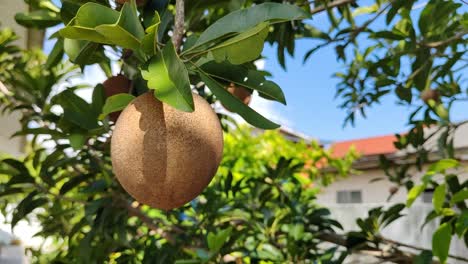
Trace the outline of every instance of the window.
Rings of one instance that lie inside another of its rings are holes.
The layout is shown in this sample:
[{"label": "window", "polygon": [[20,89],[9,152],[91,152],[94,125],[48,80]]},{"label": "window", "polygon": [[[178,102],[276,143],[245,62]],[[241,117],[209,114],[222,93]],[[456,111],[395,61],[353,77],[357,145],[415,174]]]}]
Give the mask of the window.
[{"label": "window", "polygon": [[337,203],[362,203],[362,194],[360,190],[353,190],[351,191],[338,191],[337,194]]},{"label": "window", "polygon": [[426,189],[422,194],[422,199],[423,203],[432,203],[432,200],[434,189]]}]

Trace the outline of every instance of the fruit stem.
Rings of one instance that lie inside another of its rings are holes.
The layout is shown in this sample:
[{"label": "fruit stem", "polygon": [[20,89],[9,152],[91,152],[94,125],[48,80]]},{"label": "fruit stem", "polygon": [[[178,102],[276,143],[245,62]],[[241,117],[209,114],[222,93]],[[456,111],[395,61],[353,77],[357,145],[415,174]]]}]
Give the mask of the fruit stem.
[{"label": "fruit stem", "polygon": [[184,4],[184,0],[176,0],[176,11],[175,18],[174,31],[172,39],[173,43],[175,47],[176,51],[180,51],[181,46],[184,33],[184,23],[185,23],[184,19],[185,15]]}]

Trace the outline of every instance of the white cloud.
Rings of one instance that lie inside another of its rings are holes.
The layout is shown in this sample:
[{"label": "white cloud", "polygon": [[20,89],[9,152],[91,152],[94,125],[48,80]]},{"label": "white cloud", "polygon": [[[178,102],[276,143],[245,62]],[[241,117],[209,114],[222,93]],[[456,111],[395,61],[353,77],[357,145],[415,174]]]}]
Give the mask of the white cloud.
[{"label": "white cloud", "polygon": [[249,106],[267,118],[283,126],[289,127],[293,127],[293,123],[288,119],[284,116],[282,114],[279,110],[280,104],[276,102],[264,99],[257,94],[255,93],[252,98],[252,100]]},{"label": "white cloud", "polygon": [[257,69],[262,70],[266,69],[265,68],[265,61],[266,63],[265,59],[260,59],[254,62],[254,63],[257,68]]}]

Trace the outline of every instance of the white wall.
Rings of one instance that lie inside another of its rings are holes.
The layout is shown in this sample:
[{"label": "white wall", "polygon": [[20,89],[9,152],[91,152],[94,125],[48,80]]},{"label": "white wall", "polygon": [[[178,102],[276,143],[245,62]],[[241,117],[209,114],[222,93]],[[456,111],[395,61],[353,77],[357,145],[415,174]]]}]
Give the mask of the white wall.
[{"label": "white wall", "polygon": [[[0,153],[5,153],[17,156],[21,154],[23,143],[23,139],[21,138],[10,139],[10,136],[20,128],[20,125],[18,121],[20,116],[19,114],[13,114],[1,115],[0,113]],[[0,0],[0,25],[2,28],[7,27],[11,28],[15,31],[19,38],[16,43],[23,48],[27,47],[28,34],[27,30],[16,23],[13,16],[18,12],[22,12],[28,9],[24,1],[14,0]]]},{"label": "white wall", "polygon": [[20,137],[10,138],[12,134],[21,129],[20,123],[19,122],[20,114],[16,112],[16,113],[4,115],[0,115],[0,154],[4,153],[15,156],[20,156],[22,152],[22,149],[24,145],[24,138]]},{"label": "white wall", "polygon": [[17,24],[14,17],[17,12],[23,12],[27,10],[27,6],[24,1],[18,0],[0,0],[0,25],[3,29],[3,27],[7,27],[11,28],[15,31],[19,38],[17,44],[24,48],[27,46],[27,30],[23,27]]},{"label": "white wall", "polygon": [[[432,236],[438,225],[438,221],[433,221],[426,225],[424,229],[420,229],[425,220],[426,215],[432,210],[432,205],[416,204],[402,212],[407,215],[402,217],[383,229],[382,236],[388,239],[399,241],[409,245],[421,247],[427,249],[431,249]],[[355,230],[359,230],[354,219],[360,218],[364,218],[368,215],[368,210],[380,206],[389,207],[393,205],[388,203],[369,203],[367,204],[322,204],[330,209],[333,218],[338,219],[344,228],[344,232]],[[450,254],[467,258],[468,256],[468,251],[463,241],[453,236],[450,247]],[[378,263],[375,259],[364,257],[361,255],[354,255],[347,259],[348,263]],[[448,263],[453,264],[464,263],[466,262],[459,262],[449,258]],[[410,249],[404,247],[404,250],[411,251]]]},{"label": "white wall", "polygon": [[[20,156],[24,145],[24,138],[17,138],[11,139],[10,136],[21,128],[19,123],[20,113],[8,114],[4,115],[0,115],[0,153],[6,153],[15,156]],[[28,31],[16,23],[13,16],[18,12],[25,11],[27,7],[24,1],[16,0],[0,0],[0,25],[2,28],[7,27],[12,28],[18,36],[19,38],[16,42],[16,44],[23,48],[27,48],[28,36]],[[21,246],[13,246],[9,245],[0,247],[0,264],[24,264],[29,262],[24,256],[24,248]],[[0,219],[2,222],[0,224],[2,236],[0,236],[0,242],[7,243],[14,237],[3,231],[10,231],[10,226],[3,224],[4,220],[2,215],[0,215]],[[25,226],[24,230],[30,230],[30,224],[21,223]],[[20,239],[24,239],[20,235]]]},{"label": "white wall", "polygon": [[[333,219],[337,219],[344,227],[344,232],[355,230],[359,230],[355,221],[359,218],[366,218],[369,209],[381,206],[389,207],[396,203],[405,203],[407,193],[405,188],[401,188],[388,203],[387,198],[389,194],[389,188],[395,185],[387,180],[382,170],[376,169],[363,171],[360,175],[352,175],[346,178],[337,180],[336,182],[324,188],[317,198],[317,202],[322,206],[329,208],[332,214]],[[426,225],[423,230],[420,229],[427,215],[433,208],[432,204],[424,204],[420,196],[415,202],[411,208],[403,210],[405,215],[384,229],[382,235],[386,238],[427,249],[431,249],[432,236],[438,226],[438,222],[434,221]],[[355,204],[336,204],[337,192],[343,190],[361,190],[363,203]],[[463,241],[453,236],[450,251],[451,254],[468,258],[468,251]],[[371,257],[360,255],[353,255],[348,257],[346,263],[378,263],[378,260]],[[468,163],[464,163],[461,169],[452,172],[459,174],[460,181],[468,180]],[[423,173],[413,173],[413,177],[416,182],[420,181]],[[378,177],[384,177],[384,180],[371,183],[370,181]],[[449,258],[448,263],[453,264],[463,263]],[[423,172],[428,168],[425,165]]]},{"label": "white wall", "polygon": [[[391,187],[395,186],[395,184],[389,181],[381,169],[364,170],[359,174],[355,175],[351,175],[345,178],[338,179],[330,185],[324,188],[317,198],[317,202],[320,204],[327,203],[336,203],[337,195],[337,191],[352,190],[360,190],[362,193],[362,199],[363,203],[386,203],[389,195],[389,191]],[[405,188],[400,188],[396,194],[391,198],[390,202],[401,203],[405,203],[407,193]],[[460,170],[453,172],[458,173],[460,181],[468,179],[468,163],[465,163]],[[421,172],[415,172],[414,170],[409,173],[414,176],[412,178],[418,183],[423,175]],[[373,182],[371,180],[384,177],[384,180]],[[422,203],[421,197],[414,203]],[[423,167],[423,172],[426,170],[428,166]]]}]

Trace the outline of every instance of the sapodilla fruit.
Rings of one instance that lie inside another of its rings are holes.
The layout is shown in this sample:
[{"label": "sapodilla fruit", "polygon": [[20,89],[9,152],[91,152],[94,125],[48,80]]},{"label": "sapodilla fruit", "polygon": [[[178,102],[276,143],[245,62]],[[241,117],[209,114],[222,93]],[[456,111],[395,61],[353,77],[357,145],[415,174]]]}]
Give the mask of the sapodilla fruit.
[{"label": "sapodilla fruit", "polygon": [[440,95],[438,91],[436,90],[431,89],[427,89],[423,91],[422,91],[420,95],[420,98],[426,103],[427,103],[431,100],[433,100],[436,102],[438,102],[440,98]]},{"label": "sapodilla fruit", "polygon": [[114,173],[125,190],[138,201],[153,207],[168,210],[179,207],[190,201],[200,194],[209,183],[215,174],[222,158],[223,146],[223,134],[219,119],[209,104],[199,95],[193,94],[195,111],[191,113],[179,111],[156,99],[152,93],[146,93],[133,100],[123,111],[115,126],[111,142],[111,154]]},{"label": "sapodilla fruit", "polygon": [[[231,84],[227,87],[227,91],[236,97],[240,100],[246,105],[249,105],[251,101],[252,96],[251,91],[250,91],[242,86],[237,85],[233,83],[229,83]],[[231,111],[231,109],[230,109],[224,105],[223,105],[227,110]]]},{"label": "sapodilla fruit", "polygon": [[[104,90],[105,97],[107,98],[120,93],[127,93],[130,91],[131,85],[131,80],[124,76],[119,74],[119,75],[108,78],[107,80],[103,82]],[[109,115],[109,119],[114,122],[116,122],[119,117],[121,112],[120,111],[118,112],[114,112]]]}]

